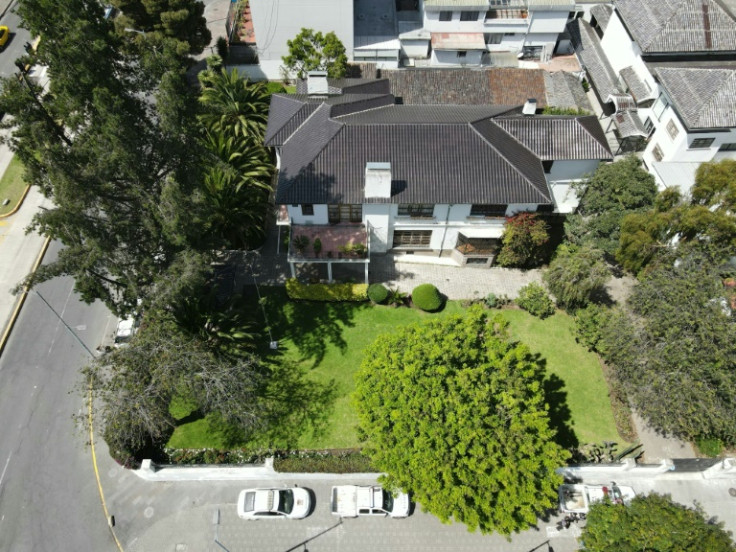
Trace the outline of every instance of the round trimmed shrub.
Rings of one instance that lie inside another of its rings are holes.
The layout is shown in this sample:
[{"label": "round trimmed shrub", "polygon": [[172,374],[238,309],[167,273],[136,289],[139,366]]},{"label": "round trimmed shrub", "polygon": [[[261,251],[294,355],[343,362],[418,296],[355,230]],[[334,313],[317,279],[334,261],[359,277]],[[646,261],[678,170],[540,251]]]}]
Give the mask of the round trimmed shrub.
[{"label": "round trimmed shrub", "polygon": [[387,299],[389,294],[389,290],[381,284],[376,283],[369,286],[367,292],[368,297],[373,303],[380,304],[384,303]]},{"label": "round trimmed shrub", "polygon": [[414,288],[411,295],[412,300],[415,306],[424,311],[432,312],[439,310],[443,304],[443,299],[438,289],[433,284],[422,284]]},{"label": "round trimmed shrub", "polygon": [[527,311],[532,315],[543,319],[555,313],[555,308],[553,303],[543,286],[535,282],[533,282],[520,289],[516,304],[521,308]]}]

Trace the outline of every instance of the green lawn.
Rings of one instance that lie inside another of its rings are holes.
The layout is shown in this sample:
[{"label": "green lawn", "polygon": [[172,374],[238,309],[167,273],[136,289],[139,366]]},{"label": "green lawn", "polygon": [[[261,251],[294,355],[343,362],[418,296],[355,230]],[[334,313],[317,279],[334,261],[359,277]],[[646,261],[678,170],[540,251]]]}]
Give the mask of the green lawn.
[{"label": "green lawn", "polygon": [[[5,172],[0,180],[0,215],[6,214],[13,210],[20,200],[27,185],[23,178],[24,167],[15,155],[11,161]],[[10,199],[8,205],[3,206],[2,203],[6,199]]]},{"label": "green lawn", "polygon": [[[275,339],[280,341],[279,351],[272,355],[266,346],[260,353],[271,357],[274,362],[295,361],[308,370],[308,377],[321,382],[335,380],[336,396],[328,428],[319,436],[301,434],[299,445],[303,448],[346,448],[358,445],[355,429],[357,418],[350,402],[350,395],[354,387],[353,377],[360,364],[364,350],[379,334],[390,333],[395,327],[464,311],[459,302],[451,301],[441,313],[431,314],[408,308],[375,307],[365,304],[337,303],[303,303],[289,302],[282,288],[264,291],[266,314]],[[596,356],[576,343],[572,334],[572,319],[562,312],[543,321],[518,310],[502,310],[502,314],[509,320],[512,336],[528,344],[532,352],[540,354],[545,361],[550,377],[549,391],[555,400],[553,414],[564,442],[571,444],[612,440],[619,441],[607,395],[607,387]],[[201,419],[178,426],[170,442],[170,446],[217,446],[222,437],[216,430],[209,439],[207,422]],[[572,425],[575,435],[565,434],[564,424]],[[176,417],[181,417],[190,413],[184,409]],[[264,335],[263,344],[269,339]]]}]

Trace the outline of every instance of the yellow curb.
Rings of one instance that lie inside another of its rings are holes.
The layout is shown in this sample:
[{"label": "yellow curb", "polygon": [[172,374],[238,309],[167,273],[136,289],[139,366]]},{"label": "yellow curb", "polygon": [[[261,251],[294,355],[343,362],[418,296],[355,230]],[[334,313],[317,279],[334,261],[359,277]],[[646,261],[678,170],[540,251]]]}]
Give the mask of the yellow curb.
[{"label": "yellow curb", "polygon": [[27,185],[21,197],[15,207],[8,213],[4,214],[0,214],[0,219],[9,217],[15,214],[19,209],[22,206],[23,202],[27,195],[31,187],[30,185]]},{"label": "yellow curb", "polygon": [[[26,285],[17,302],[16,306],[6,327],[0,339],[0,354],[1,356],[10,334],[28,294],[29,289]],[[51,240],[51,238],[47,236],[39,254],[32,268],[31,273],[35,273],[39,266],[47,250]]]},{"label": "yellow curb", "polygon": [[93,412],[92,407],[93,399],[91,377],[88,387],[88,416],[89,438],[92,456],[92,459],[96,480],[105,517],[108,522],[108,526],[119,551],[123,552],[123,549],[117,537],[113,528],[114,524],[108,510],[105,499],[103,490],[100,479],[99,471],[97,463],[93,430]]}]

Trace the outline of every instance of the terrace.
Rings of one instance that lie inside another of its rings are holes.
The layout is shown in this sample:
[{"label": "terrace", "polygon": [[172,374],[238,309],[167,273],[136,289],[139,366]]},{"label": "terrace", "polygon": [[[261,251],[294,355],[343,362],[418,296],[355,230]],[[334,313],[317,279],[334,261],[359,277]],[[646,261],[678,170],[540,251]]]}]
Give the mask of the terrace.
[{"label": "terrace", "polygon": [[328,281],[333,282],[332,264],[339,263],[364,264],[365,283],[368,284],[368,267],[370,260],[370,243],[369,234],[365,225],[359,224],[335,224],[331,225],[292,225],[287,259],[290,265],[292,278],[296,278],[296,263],[326,264],[327,268]]}]

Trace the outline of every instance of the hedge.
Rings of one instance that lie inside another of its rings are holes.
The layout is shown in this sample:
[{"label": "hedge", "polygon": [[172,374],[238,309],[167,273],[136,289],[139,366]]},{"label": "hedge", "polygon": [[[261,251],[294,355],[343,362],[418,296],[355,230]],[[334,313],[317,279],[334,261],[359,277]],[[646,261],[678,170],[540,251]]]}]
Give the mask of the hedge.
[{"label": "hedge", "polygon": [[368,299],[367,292],[368,285],[364,284],[343,283],[325,284],[303,284],[292,278],[286,281],[286,287],[287,295],[292,299],[318,301],[364,301]]},{"label": "hedge", "polygon": [[443,304],[443,299],[438,289],[433,284],[421,284],[412,290],[411,298],[414,305],[420,309],[429,312],[433,312],[439,310]]},{"label": "hedge", "polygon": [[374,283],[369,286],[367,290],[367,294],[370,300],[376,304],[380,304],[384,303],[387,299],[389,295],[389,290],[383,285],[378,283]]},{"label": "hedge", "polygon": [[285,473],[372,473],[376,471],[371,465],[369,459],[356,449],[342,450],[302,451],[290,451],[276,453],[274,460],[274,471]]}]

